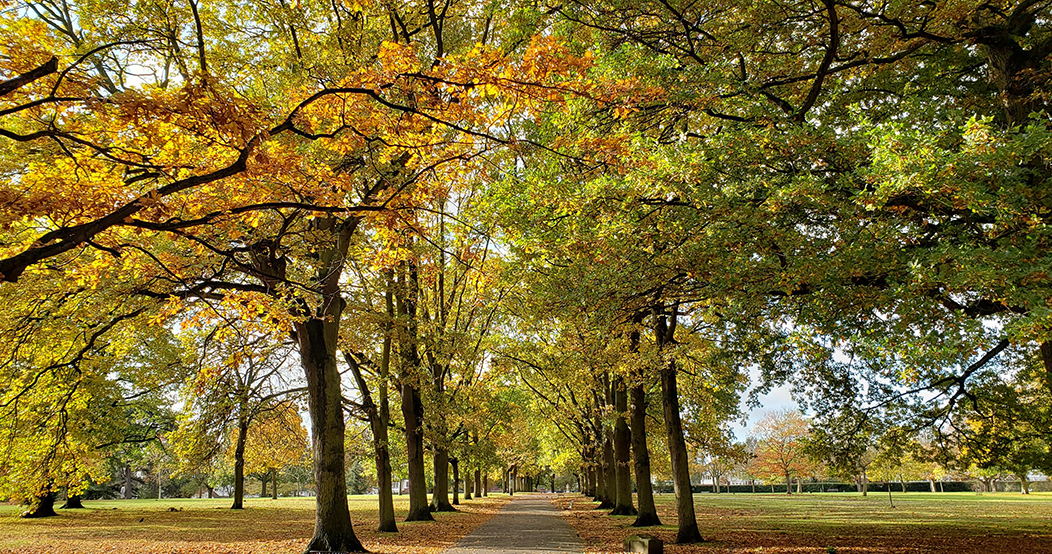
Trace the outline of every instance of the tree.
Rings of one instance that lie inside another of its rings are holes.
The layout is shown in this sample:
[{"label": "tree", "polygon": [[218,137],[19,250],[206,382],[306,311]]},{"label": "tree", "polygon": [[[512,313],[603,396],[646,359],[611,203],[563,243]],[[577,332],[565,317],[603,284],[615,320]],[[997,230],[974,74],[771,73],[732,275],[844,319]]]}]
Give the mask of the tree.
[{"label": "tree", "polygon": [[757,440],[757,449],[754,464],[760,474],[783,476],[787,489],[786,493],[791,495],[791,480],[794,475],[798,478],[808,471],[811,466],[805,452],[805,444],[809,428],[809,422],[795,410],[783,410],[767,413],[756,425],[752,434]]}]

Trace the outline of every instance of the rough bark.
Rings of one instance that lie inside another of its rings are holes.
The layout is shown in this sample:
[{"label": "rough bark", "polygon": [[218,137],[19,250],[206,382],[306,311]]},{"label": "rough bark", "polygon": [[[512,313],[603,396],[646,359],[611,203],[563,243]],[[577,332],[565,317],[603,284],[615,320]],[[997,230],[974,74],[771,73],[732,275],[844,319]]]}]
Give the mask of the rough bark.
[{"label": "rough bark", "polygon": [[449,457],[449,464],[452,469],[453,476],[452,501],[452,505],[459,505],[459,486],[460,482],[459,467],[459,459],[455,457]]},{"label": "rough bark", "polygon": [[231,509],[243,509],[244,493],[244,469],[245,461],[244,456],[247,437],[248,425],[248,420],[245,418],[240,418],[238,424],[237,438],[235,443],[234,468],[234,484],[233,501]]},{"label": "rough bark", "polygon": [[270,475],[269,471],[262,473],[260,478],[261,484],[261,489],[260,498],[265,498],[268,494],[268,483]]},{"label": "rough bark", "polygon": [[450,462],[447,447],[443,446],[435,445],[433,459],[434,481],[434,485],[430,510],[436,512],[449,512],[457,510],[451,504],[449,498],[449,464]]},{"label": "rough bark", "polygon": [[604,501],[599,507],[605,509],[614,509],[616,497],[616,465],[613,447],[612,433],[607,432],[603,444],[604,472],[605,496]]},{"label": "rough bark", "polygon": [[615,506],[610,515],[638,515],[633,503],[632,494],[630,449],[631,445],[631,432],[629,428],[627,419],[628,407],[628,392],[621,377],[616,377],[613,381],[614,404],[616,416],[613,441],[614,445],[613,453],[615,468],[615,491],[616,495]]},{"label": "rough bark", "polygon": [[[637,490],[638,510],[637,519],[633,522],[632,527],[643,527],[661,524],[656,511],[651,480],[650,457],[647,442],[646,419],[646,391],[641,378],[631,387],[631,401],[630,405],[632,450],[634,458],[635,481]],[[639,338],[639,332],[633,332],[631,339],[633,345],[638,344]]]},{"label": "rough bark", "polygon": [[[690,478],[687,452],[680,413],[677,382],[677,367],[674,358],[670,358],[661,366],[661,383],[663,406],[677,508],[678,526],[675,543],[679,544],[704,542],[699,530],[695,513]],[[655,324],[656,340],[659,350],[672,343],[674,339],[676,320],[674,313],[669,324],[664,315],[658,315]]]},{"label": "rough bark", "polygon": [[349,513],[345,475],[345,427],[340,375],[336,361],[336,349],[342,299],[330,296],[330,303],[339,305],[321,309],[333,312],[330,319],[324,314],[297,324],[296,331],[300,348],[301,362],[307,378],[308,398],[314,459],[314,469],[316,488],[316,517],[314,533],[307,547],[307,551],[364,552],[364,548],[354,533]]},{"label": "rough bark", "polygon": [[489,476],[488,474],[484,476],[483,477],[483,496],[486,497],[488,496],[489,484]]},{"label": "rough bark", "polygon": [[418,276],[414,265],[406,262],[401,269],[398,279],[397,311],[401,319],[405,321],[403,332],[405,343],[401,345],[400,352],[403,358],[402,393],[401,409],[405,423],[409,475],[410,507],[405,521],[433,521],[428,504],[425,475],[423,436],[423,423],[424,411],[420,392],[417,387],[418,377],[416,373],[420,368],[421,361],[417,344],[417,326],[416,322],[417,306]]},{"label": "rough bark", "polygon": [[481,467],[476,467],[474,474],[474,478],[476,494],[477,497],[484,496],[485,491],[482,487],[481,476]]},{"label": "rough bark", "polygon": [[272,495],[272,499],[277,500],[278,498],[278,472],[277,468],[273,468],[271,471]]},{"label": "rough bark", "polygon": [[423,434],[422,424],[423,408],[418,389],[405,382],[402,386],[402,411],[406,429],[410,505],[406,521],[433,521],[428,502],[425,478]]}]

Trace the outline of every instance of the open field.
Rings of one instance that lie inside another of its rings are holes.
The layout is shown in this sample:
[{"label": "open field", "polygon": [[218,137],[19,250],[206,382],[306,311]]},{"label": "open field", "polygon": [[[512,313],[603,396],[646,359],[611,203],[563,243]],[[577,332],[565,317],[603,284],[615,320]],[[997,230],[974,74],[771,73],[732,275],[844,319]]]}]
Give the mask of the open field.
[{"label": "open field", "polygon": [[[59,510],[59,517],[30,520],[18,518],[18,506],[0,506],[0,553],[78,553],[117,552],[163,554],[224,553],[301,554],[314,527],[314,498],[246,499],[244,511],[229,511],[230,498],[219,499],[186,499],[87,501],[83,510]],[[437,554],[489,518],[508,500],[502,494],[485,498],[461,503],[460,512],[435,514],[436,523],[402,523],[408,504],[408,496],[395,496],[395,507],[400,533],[377,533],[376,496],[350,496],[350,510],[356,533],[370,551],[404,554]]]},{"label": "open field", "polygon": [[1052,493],[1024,495],[1007,493],[977,495],[973,493],[920,493],[894,494],[895,508],[890,508],[886,494],[872,494],[866,497],[853,493],[804,495],[765,494],[695,494],[696,511],[702,535],[710,542],[697,546],[668,545],[675,537],[675,508],[672,494],[658,495],[656,500],[663,526],[644,529],[629,528],[634,517],[608,517],[593,508],[596,504],[576,495],[561,495],[555,502],[565,509],[573,499],[573,510],[563,512],[586,543],[588,553],[621,552],[624,537],[639,532],[653,534],[665,540],[668,554],[697,554],[715,552],[812,553],[836,552],[840,554],[900,553],[950,554],[987,553],[1035,554],[1052,552]]}]

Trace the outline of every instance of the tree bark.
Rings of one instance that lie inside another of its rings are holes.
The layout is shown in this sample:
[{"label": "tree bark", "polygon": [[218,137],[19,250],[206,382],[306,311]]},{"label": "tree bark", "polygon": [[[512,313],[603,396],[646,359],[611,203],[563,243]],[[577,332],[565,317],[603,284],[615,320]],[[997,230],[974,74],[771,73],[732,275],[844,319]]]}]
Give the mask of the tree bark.
[{"label": "tree bark", "polygon": [[241,416],[238,423],[237,437],[235,445],[234,482],[233,503],[230,509],[243,509],[243,505],[245,489],[244,484],[245,477],[244,472],[245,458],[244,460],[245,447],[247,438],[248,422],[247,418]]},{"label": "tree bark", "polygon": [[[678,528],[675,543],[679,544],[704,542],[697,524],[693,501],[687,452],[680,413],[677,382],[677,366],[674,358],[670,358],[661,366],[661,382],[663,406],[677,508]],[[655,324],[656,341],[659,351],[664,351],[665,347],[673,343],[676,323],[675,310],[670,323],[666,322],[666,315],[659,315]]]},{"label": "tree bark", "polygon": [[261,482],[261,489],[260,498],[265,498],[268,494],[268,482],[270,475],[269,470],[263,473],[262,473],[260,478]]},{"label": "tree bark", "polygon": [[83,509],[84,507],[82,503],[82,496],[78,494],[69,495],[67,492],[67,497],[65,502],[60,509]]},{"label": "tree bark", "polygon": [[613,380],[614,405],[616,414],[613,442],[614,442],[615,483],[616,500],[614,508],[610,515],[638,515],[633,503],[632,494],[630,449],[631,445],[631,432],[629,428],[627,419],[628,409],[628,393],[622,378],[616,376]]},{"label": "tree bark", "polygon": [[657,514],[652,490],[650,460],[646,434],[646,393],[643,383],[639,382],[632,387],[631,394],[631,425],[632,449],[634,456],[635,471],[638,505],[638,515],[632,526],[636,528],[661,524]]},{"label": "tree bark", "polygon": [[272,485],[272,499],[277,500],[278,498],[278,469],[273,467],[271,471],[272,473],[271,481]]},{"label": "tree bark", "polygon": [[48,492],[37,497],[35,505],[29,510],[21,514],[21,518],[38,518],[49,517],[58,515],[55,511],[54,507],[55,501],[55,492]]},{"label": "tree bark", "polygon": [[481,478],[481,467],[476,467],[474,474],[474,478],[476,494],[476,497],[484,496],[485,491],[482,487]]},{"label": "tree bark", "polygon": [[423,436],[423,421],[424,411],[420,392],[417,386],[421,361],[417,344],[417,327],[416,323],[418,280],[415,264],[404,263],[398,277],[397,313],[405,322],[404,327],[405,343],[401,344],[400,351],[403,359],[402,392],[402,412],[405,423],[409,475],[410,507],[405,521],[433,521],[427,498],[425,475]]},{"label": "tree bark", "polygon": [[467,501],[472,499],[473,492],[473,481],[472,472],[470,468],[470,462],[468,462],[464,465],[466,465],[465,474],[463,479],[464,489],[464,500]]},{"label": "tree bark", "polygon": [[483,496],[488,496],[489,484],[489,475],[487,474],[483,476]]},{"label": "tree bark", "polygon": [[610,509],[615,506],[617,490],[616,487],[616,463],[613,448],[612,432],[606,432],[603,445],[604,470],[605,496],[603,508]]},{"label": "tree bark", "polygon": [[449,464],[452,469],[453,476],[452,503],[454,505],[459,505],[459,487],[460,483],[459,466],[459,460],[455,457],[449,457]]},{"label": "tree bark", "polygon": [[411,384],[405,383],[402,387],[402,411],[405,422],[409,476],[409,487],[410,507],[405,521],[433,521],[428,504],[425,476],[422,420],[423,408],[419,393]]},{"label": "tree bark", "polygon": [[1030,494],[1030,489],[1029,491],[1030,483],[1027,474],[1023,473],[1018,475],[1020,479],[1021,489],[1021,494],[1026,495]]},{"label": "tree bark", "polygon": [[430,510],[434,512],[449,512],[457,510],[450,504],[449,495],[449,457],[447,448],[436,444],[434,448],[434,456],[433,454],[434,485],[430,507]]},{"label": "tree bark", "polygon": [[[296,333],[300,348],[301,362],[306,375],[314,460],[314,469],[316,488],[316,517],[314,533],[307,547],[307,551],[364,552],[364,548],[354,533],[349,513],[345,472],[345,432],[341,378],[336,361],[336,352],[340,315],[343,305],[342,297],[328,296],[328,305],[320,308],[327,312],[296,325]],[[337,282],[326,284],[338,289]]]},{"label": "tree bark", "polygon": [[124,490],[122,495],[123,499],[132,499],[132,472],[130,464],[125,464],[123,471],[124,483]]}]

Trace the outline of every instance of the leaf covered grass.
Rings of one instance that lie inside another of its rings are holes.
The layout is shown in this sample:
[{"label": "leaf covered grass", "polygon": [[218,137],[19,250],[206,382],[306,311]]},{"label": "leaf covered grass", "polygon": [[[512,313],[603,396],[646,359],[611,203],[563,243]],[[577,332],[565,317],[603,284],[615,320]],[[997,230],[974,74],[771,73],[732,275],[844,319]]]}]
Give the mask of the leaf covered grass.
[{"label": "leaf covered grass", "polygon": [[[245,499],[245,510],[230,510],[230,498],[218,499],[185,499],[84,501],[85,509],[59,511],[58,518],[20,519],[18,506],[0,506],[0,553],[81,553],[118,552],[162,554],[220,553],[301,554],[313,532],[315,498]],[[366,548],[373,552],[399,554],[438,554],[494,515],[508,500],[501,494],[461,503],[456,513],[435,513],[436,522],[403,523],[408,507],[408,496],[395,496],[395,509],[400,533],[378,533],[377,496],[362,495],[349,497],[352,522],[356,533]]]},{"label": "leaf covered grass", "polygon": [[[594,508],[597,504],[579,496],[564,495],[554,501],[584,541],[589,554],[621,553],[623,538],[639,532],[654,535],[664,540],[668,554],[705,554],[719,552],[816,553],[836,552],[840,554],[887,553],[964,554],[986,552],[1007,552],[1013,554],[1035,554],[1052,552],[1052,493],[1024,495],[1005,493],[977,495],[973,493],[911,493],[894,496],[894,509],[890,506],[886,494],[871,494],[866,497],[853,493],[784,495],[780,494],[695,494],[695,508],[702,535],[709,542],[699,545],[672,545],[676,532],[674,495],[659,495],[655,498],[663,526],[644,528],[631,528],[634,517],[611,517]],[[573,499],[573,510],[567,509]]]}]

